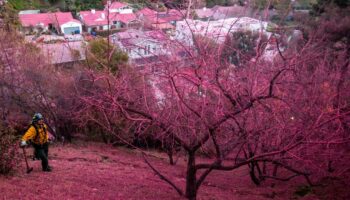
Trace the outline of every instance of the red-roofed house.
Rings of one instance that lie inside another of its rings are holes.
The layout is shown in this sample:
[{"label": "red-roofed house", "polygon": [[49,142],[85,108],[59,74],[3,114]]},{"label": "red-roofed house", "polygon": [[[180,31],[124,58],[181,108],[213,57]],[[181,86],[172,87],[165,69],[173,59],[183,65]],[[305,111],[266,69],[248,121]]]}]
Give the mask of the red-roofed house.
[{"label": "red-roofed house", "polygon": [[105,10],[103,11],[90,10],[92,11],[82,11],[78,14],[81,21],[84,25],[86,31],[90,33],[94,31],[101,31],[108,30],[109,27],[111,30],[127,28],[136,28],[140,26],[140,21],[137,19],[135,14],[131,13],[124,14],[116,13],[112,13]]},{"label": "red-roofed house", "polygon": [[154,28],[159,29],[175,29],[176,23],[176,22],[181,20],[185,17],[184,16],[181,12],[175,9],[171,9],[166,11],[167,12],[159,12],[152,10],[148,8],[144,8],[140,10],[136,13],[136,14],[140,20],[142,20],[146,26],[148,25]]},{"label": "red-roofed house", "polygon": [[127,4],[122,2],[114,2],[108,1],[106,5],[105,6],[105,11],[108,11],[108,9],[110,13],[116,13],[125,14],[129,14],[133,13],[133,9]]},{"label": "red-roofed house", "polygon": [[69,12],[58,12],[54,13],[49,13],[27,14],[20,14],[19,17],[21,23],[24,31],[25,33],[32,32],[39,32],[39,30],[46,31],[56,29],[57,32],[61,34],[80,34],[82,31],[82,25],[80,21],[74,19],[71,13]]}]

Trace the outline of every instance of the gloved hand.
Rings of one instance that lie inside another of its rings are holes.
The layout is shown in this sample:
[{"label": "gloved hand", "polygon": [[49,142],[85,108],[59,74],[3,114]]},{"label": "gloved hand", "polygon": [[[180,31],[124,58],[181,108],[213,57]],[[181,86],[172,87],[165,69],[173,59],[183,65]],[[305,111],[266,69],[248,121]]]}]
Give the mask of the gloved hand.
[{"label": "gloved hand", "polygon": [[27,144],[25,140],[22,140],[20,144],[20,148],[21,146],[22,148],[26,146]]}]

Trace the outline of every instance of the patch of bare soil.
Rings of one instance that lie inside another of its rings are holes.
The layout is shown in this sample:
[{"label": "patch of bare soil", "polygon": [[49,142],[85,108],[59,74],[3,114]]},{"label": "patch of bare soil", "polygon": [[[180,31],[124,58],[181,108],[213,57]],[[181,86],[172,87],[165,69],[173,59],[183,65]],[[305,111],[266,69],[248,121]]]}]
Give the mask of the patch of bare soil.
[{"label": "patch of bare soil", "polygon": [[[143,160],[141,153],[125,148],[115,148],[105,145],[96,143],[88,145],[71,145],[51,147],[49,154],[50,164],[53,168],[53,172],[42,172],[40,161],[29,160],[29,165],[35,168],[32,173],[26,174],[24,159],[15,175],[10,176],[0,176],[0,199],[84,199],[170,199],[182,199],[172,187],[158,178]],[[250,181],[246,167],[231,172],[215,171],[210,174],[199,190],[198,199],[203,200],[230,199],[248,200],[271,199],[325,199],[322,197],[331,197],[329,199],[337,199],[335,194],[330,196],[331,192],[323,194],[327,190],[323,188],[306,191],[305,196],[301,197],[295,194],[296,188],[306,182],[302,179],[296,179],[289,182],[267,181],[261,186],[257,187]],[[153,151],[148,159],[152,164],[182,189],[185,185],[185,157],[180,157],[175,166],[169,165],[166,154]],[[33,150],[27,149],[28,155]]]}]

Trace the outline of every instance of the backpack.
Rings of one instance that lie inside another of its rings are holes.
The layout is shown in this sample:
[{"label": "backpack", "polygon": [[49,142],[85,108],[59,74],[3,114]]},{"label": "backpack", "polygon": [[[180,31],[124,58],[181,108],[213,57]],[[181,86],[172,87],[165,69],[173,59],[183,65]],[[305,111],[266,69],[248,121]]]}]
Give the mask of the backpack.
[{"label": "backpack", "polygon": [[[33,144],[35,140],[36,142],[39,136],[39,132],[38,127],[34,124],[32,123],[30,124],[28,130],[32,125],[35,129],[36,134],[35,137],[29,142],[32,144]],[[45,126],[43,127],[44,133],[46,133],[46,127]]]}]

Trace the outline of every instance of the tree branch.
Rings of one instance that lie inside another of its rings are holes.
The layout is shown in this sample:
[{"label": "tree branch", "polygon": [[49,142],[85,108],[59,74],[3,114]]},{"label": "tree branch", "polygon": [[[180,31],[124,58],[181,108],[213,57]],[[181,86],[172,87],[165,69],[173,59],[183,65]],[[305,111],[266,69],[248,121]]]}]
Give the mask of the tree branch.
[{"label": "tree branch", "polygon": [[183,191],[179,188],[171,181],[163,175],[157,170],[153,167],[147,159],[144,153],[142,153],[144,160],[147,164],[154,172],[157,176],[158,176],[163,180],[169,184],[177,191],[179,195],[183,196],[184,195]]}]

